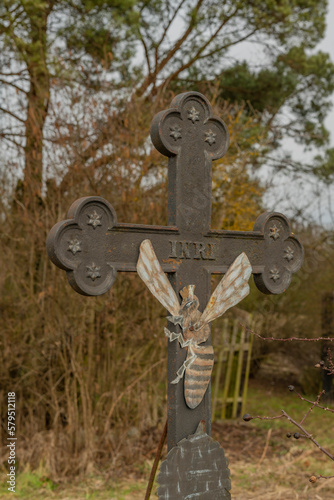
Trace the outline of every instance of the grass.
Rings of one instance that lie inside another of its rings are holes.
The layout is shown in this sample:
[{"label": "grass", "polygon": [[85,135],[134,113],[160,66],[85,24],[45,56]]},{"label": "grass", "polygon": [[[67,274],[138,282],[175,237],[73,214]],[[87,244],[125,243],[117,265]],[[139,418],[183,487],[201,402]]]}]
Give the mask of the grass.
[{"label": "grass", "polygon": [[[300,400],[295,392],[290,392],[287,387],[286,390],[280,390],[270,389],[266,391],[257,386],[250,387],[246,411],[253,416],[277,416],[281,414],[283,409],[292,418],[299,423],[311,405],[308,403]],[[334,414],[315,407],[308,416],[303,425],[305,429],[317,439],[322,441],[323,446],[332,447],[334,452],[334,444],[332,438],[332,433],[334,426]],[[267,429],[271,428],[284,430],[294,433],[299,430],[284,418],[274,420],[262,420],[254,419],[250,423],[260,429]],[[312,401],[316,399],[317,395],[305,395],[304,397]],[[320,404],[326,406],[326,404],[320,401]],[[307,441],[307,447],[312,445]]]},{"label": "grass", "polygon": [[[285,418],[274,420],[252,420],[246,425],[263,434],[262,451],[259,455],[254,452],[254,458],[249,457],[233,461],[230,465],[232,480],[232,500],[249,500],[253,499],[272,500],[284,499],[317,500],[332,500],[334,496],[334,479],[321,480],[314,484],[309,483],[309,476],[318,475],[332,476],[334,472],[334,463],[307,439],[286,438],[287,433],[294,433],[299,430]],[[311,405],[300,400],[294,392],[272,388],[265,390],[261,387],[252,385],[249,391],[249,397],[246,412],[252,415],[269,416],[280,415],[283,408],[295,421],[300,422]],[[306,419],[303,425],[306,430],[315,437],[320,444],[330,452],[334,452],[333,432],[334,428],[334,414],[315,407]],[[306,395],[307,399],[314,400],[317,395]],[[268,447],[266,452],[266,438],[269,438]]]},{"label": "grass", "polygon": [[57,484],[48,478],[40,471],[34,472],[24,472],[19,475],[17,479],[17,487],[15,493],[9,492],[4,481],[0,487],[0,499],[7,499],[11,498],[29,500],[49,499],[60,500],[143,500],[146,489],[146,482],[142,479],[133,479],[126,481],[107,480],[101,476],[94,476],[80,480],[72,480],[62,484]]},{"label": "grass", "polygon": [[[232,500],[332,500],[334,496],[334,479],[322,480],[312,485],[308,479],[312,474],[334,475],[333,462],[323,454],[307,439],[286,439],[286,433],[297,430],[284,418],[272,421],[254,420],[246,424],[241,420],[221,423],[222,428],[221,441],[229,458],[232,481]],[[118,476],[110,478],[100,474],[64,481],[52,481],[42,467],[34,472],[24,470],[17,478],[17,490],[15,494],[8,492],[4,479],[0,488],[0,499],[15,498],[29,500],[49,499],[64,500],[143,500],[152,460],[143,459],[142,463],[134,469],[131,477],[122,477],[120,470]],[[251,383],[246,411],[253,415],[270,416],[279,415],[283,408],[295,420],[300,421],[310,405],[301,401],[296,395],[288,390],[266,389]],[[334,452],[333,434],[334,426],[334,415],[315,408],[307,418],[305,426],[324,447]],[[229,434],[234,436],[232,442],[224,441],[224,437]],[[152,493],[152,500],[157,497]]]}]

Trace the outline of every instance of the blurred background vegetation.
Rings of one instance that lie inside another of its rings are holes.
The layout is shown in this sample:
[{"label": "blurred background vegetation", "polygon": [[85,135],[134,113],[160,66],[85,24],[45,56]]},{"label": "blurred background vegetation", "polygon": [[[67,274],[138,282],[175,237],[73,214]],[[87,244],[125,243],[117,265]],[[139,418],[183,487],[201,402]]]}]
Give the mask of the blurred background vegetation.
[{"label": "blurred background vegetation", "polygon": [[[146,453],[155,448],[165,416],[166,396],[166,341],[163,335],[165,313],[134,274],[120,274],[110,293],[100,298],[81,297],[70,288],[63,273],[49,262],[45,249],[46,236],[53,225],[64,218],[71,203],[80,196],[102,195],[112,203],[120,222],[166,224],[167,160],[153,150],[149,137],[150,122],[155,113],[167,107],[175,94],[190,90],[204,92],[229,128],[232,143],[226,156],[214,164],[212,228],[248,230],[265,207],[263,199],[268,187],[261,179],[263,169],[286,173],[288,183],[297,172],[325,187],[334,181],[334,155],[324,123],[334,88],[334,66],[328,55],[315,49],[325,34],[326,0],[78,0],[3,0],[0,5],[0,75],[1,91],[0,160],[1,220],[0,243],[0,296],[1,328],[0,361],[0,410],[5,417],[7,391],[16,391],[19,466],[36,468],[42,463],[54,479],[106,467],[108,471],[136,462],[143,452],[138,436],[144,436]],[[263,296],[254,288],[242,307],[261,316],[263,335],[316,337],[321,334],[321,293],[333,291],[334,233],[297,213],[293,224],[306,249],[306,262],[287,292],[279,297]],[[320,378],[305,370],[320,358],[320,346],[263,344],[255,342],[252,375],[260,374],[264,361],[280,352],[282,358],[299,369],[290,373],[305,390],[320,383]],[[287,138],[316,155],[308,162],[294,157],[283,146]],[[1,462],[7,461],[5,424],[1,428]],[[266,372],[270,380],[280,380],[279,361]],[[259,51],[257,65],[248,61],[247,46]],[[232,51],[239,47],[239,57]]]}]

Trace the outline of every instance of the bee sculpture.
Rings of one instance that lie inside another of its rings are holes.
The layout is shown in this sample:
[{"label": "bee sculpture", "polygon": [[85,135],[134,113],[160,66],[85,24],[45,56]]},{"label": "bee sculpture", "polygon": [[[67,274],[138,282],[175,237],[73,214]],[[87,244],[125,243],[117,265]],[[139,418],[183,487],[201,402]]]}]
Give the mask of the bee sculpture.
[{"label": "bee sculpture", "polygon": [[182,300],[181,305],[166,275],[163,271],[154,251],[151,241],[147,239],[141,243],[139,259],[137,265],[137,272],[150,291],[169,312],[171,316],[166,317],[170,322],[181,327],[182,332],[178,333],[170,332],[166,327],[164,331],[170,342],[177,340],[182,348],[187,348],[187,354],[186,359],[178,371],[175,379],[170,383],[177,384],[185,375],[184,390],[185,400],[188,407],[192,409],[196,408],[202,400],[209,384],[214,362],[214,353],[212,345],[200,345],[207,341],[210,333],[209,323],[223,314],[230,308],[238,303],[249,294],[249,286],[248,282],[252,269],[248,258],[245,253],[241,253],[235,260],[219,283],[212,295],[203,313],[198,310],[199,301],[194,293],[195,285],[189,285],[183,288],[180,293]]}]

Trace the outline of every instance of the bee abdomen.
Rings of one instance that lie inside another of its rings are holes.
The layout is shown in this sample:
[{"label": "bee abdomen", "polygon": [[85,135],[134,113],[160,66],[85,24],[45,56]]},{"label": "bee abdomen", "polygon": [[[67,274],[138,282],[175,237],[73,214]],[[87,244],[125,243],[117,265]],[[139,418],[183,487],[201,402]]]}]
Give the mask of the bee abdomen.
[{"label": "bee abdomen", "polygon": [[[193,353],[196,354],[196,358],[189,368],[187,368],[185,376],[185,397],[187,405],[192,409],[196,408],[201,402],[209,384],[211,377],[214,359],[213,346],[193,346],[192,349]],[[188,351],[188,358],[192,354]]]}]

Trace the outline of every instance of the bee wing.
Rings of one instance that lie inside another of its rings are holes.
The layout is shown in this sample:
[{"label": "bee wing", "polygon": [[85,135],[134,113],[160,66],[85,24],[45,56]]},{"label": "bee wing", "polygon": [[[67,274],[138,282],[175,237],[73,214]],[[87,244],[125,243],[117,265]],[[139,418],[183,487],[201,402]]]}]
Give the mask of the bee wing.
[{"label": "bee wing", "polygon": [[140,244],[140,253],[137,265],[137,271],[139,275],[151,292],[168,311],[173,316],[178,316],[180,309],[180,305],[175,292],[172,287],[166,275],[163,271],[155,253],[152,244],[150,240],[146,239]]},{"label": "bee wing", "polygon": [[248,295],[250,290],[248,281],[252,271],[252,267],[246,254],[242,252],[235,260],[219,283],[212,295],[200,319],[199,324],[203,325],[212,321],[222,315],[230,308],[237,304]]}]

